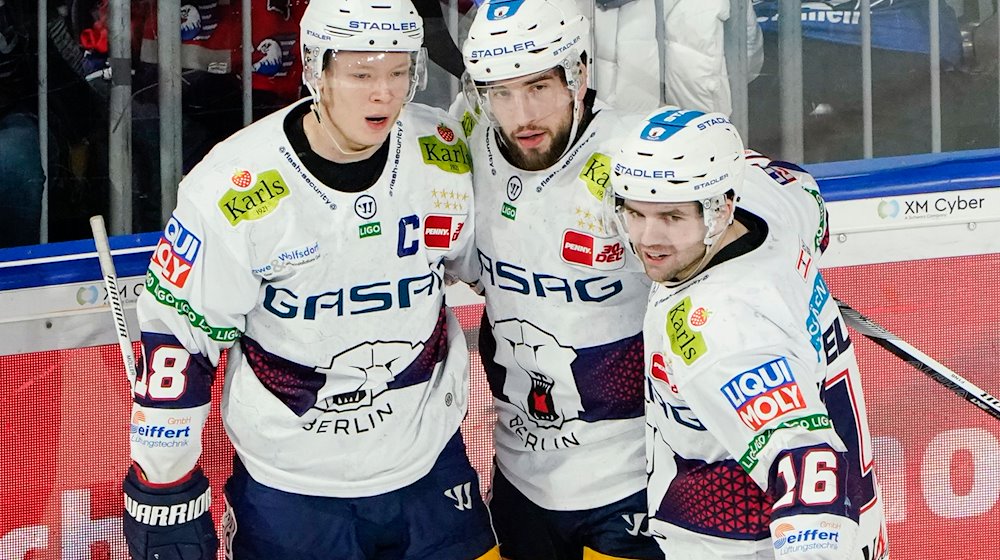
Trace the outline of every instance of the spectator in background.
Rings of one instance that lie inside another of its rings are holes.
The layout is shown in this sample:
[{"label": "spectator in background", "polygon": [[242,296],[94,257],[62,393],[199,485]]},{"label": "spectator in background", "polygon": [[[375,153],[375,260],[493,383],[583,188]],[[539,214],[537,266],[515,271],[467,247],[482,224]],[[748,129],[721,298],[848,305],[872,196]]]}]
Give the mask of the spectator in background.
[{"label": "spectator in background", "polygon": [[[240,0],[190,0],[182,4],[180,21],[184,116],[183,129],[183,173],[187,172],[216,144],[242,127],[242,83],[239,75],[242,68],[242,31]],[[160,229],[159,131],[157,82],[158,78],[158,31],[156,25],[156,0],[134,0],[132,17],[141,30],[142,40],[137,44],[139,61],[135,83],[136,101],[134,112],[136,157],[133,190],[133,227],[136,232]],[[298,40],[298,24],[309,0],[252,0],[253,78],[253,116],[256,120],[300,98],[301,70]],[[416,0],[415,5],[426,26],[428,38],[424,43],[432,60],[451,75],[460,76],[463,70],[461,55],[448,33],[439,3],[435,0]]]},{"label": "spectator in background", "polygon": [[[0,0],[0,178],[0,248],[39,243],[41,236],[41,212],[46,179],[43,169],[39,144],[40,136],[38,117],[38,67],[37,2],[24,0]],[[92,189],[88,189],[83,177],[87,135],[93,130],[101,111],[95,95],[82,78],[82,52],[69,31],[66,20],[68,8],[64,2],[50,1],[48,7],[48,83],[49,187],[60,195],[51,197],[50,221],[58,234],[52,238],[74,237],[64,232],[80,230],[74,218],[84,200],[93,198]]]},{"label": "spectator in background", "polygon": [[438,0],[414,0],[414,5],[423,20],[425,33],[424,45],[432,62],[433,62],[449,74],[460,79],[464,70],[464,64],[461,53],[451,36],[443,15],[441,4]]},{"label": "spectator in background", "polygon": [[[731,94],[724,54],[723,25],[729,18],[730,0],[575,0],[579,9],[592,23],[593,34],[591,84],[596,89],[599,98],[624,112],[643,112],[667,104],[730,114],[732,110]],[[763,39],[751,4],[748,0],[747,27],[747,44],[750,80],[757,76],[763,63]],[[466,14],[461,21],[460,36],[464,40],[480,0],[460,0],[458,9]]]},{"label": "spectator in background", "polygon": [[[182,4],[177,30],[181,35],[181,53],[183,110],[182,171],[186,174],[215,144],[242,128],[242,27],[241,4],[238,0],[192,0]],[[134,43],[138,57],[135,80],[134,129],[133,229],[137,232],[161,229],[159,154],[158,53],[157,0],[134,0],[133,5],[133,25],[141,29],[141,40]],[[253,77],[253,115],[258,119],[300,98],[301,64],[299,59],[298,24],[308,2],[304,0],[252,0]]]},{"label": "spectator in background", "polygon": [[[576,0],[585,14],[593,13],[595,55],[593,80],[602,99],[625,111],[647,111],[666,103],[699,110],[732,113],[732,103],[724,52],[723,26],[730,13],[730,0]],[[748,0],[747,21],[747,46],[751,79],[758,73],[763,63],[763,41],[752,7]]]},{"label": "spectator in background", "polygon": [[425,32],[424,45],[427,50],[428,57],[433,64],[427,64],[428,75],[427,87],[416,94],[415,101],[433,106],[447,108],[460,90],[459,81],[464,71],[464,64],[461,54],[452,37],[439,0],[414,0],[413,4],[423,20]]}]

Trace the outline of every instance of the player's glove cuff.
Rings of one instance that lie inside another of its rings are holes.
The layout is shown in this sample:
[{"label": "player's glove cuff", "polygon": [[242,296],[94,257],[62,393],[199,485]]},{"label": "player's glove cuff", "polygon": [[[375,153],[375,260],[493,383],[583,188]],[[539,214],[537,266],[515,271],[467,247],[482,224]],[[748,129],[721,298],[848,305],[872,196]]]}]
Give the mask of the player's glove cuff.
[{"label": "player's glove cuff", "polygon": [[165,488],[154,488],[144,483],[137,475],[134,466],[129,468],[123,483],[125,498],[125,514],[123,518],[123,527],[130,554],[133,560],[214,560],[218,547],[218,540],[210,512],[211,496],[208,480],[199,468],[193,471],[189,479],[178,485]]}]

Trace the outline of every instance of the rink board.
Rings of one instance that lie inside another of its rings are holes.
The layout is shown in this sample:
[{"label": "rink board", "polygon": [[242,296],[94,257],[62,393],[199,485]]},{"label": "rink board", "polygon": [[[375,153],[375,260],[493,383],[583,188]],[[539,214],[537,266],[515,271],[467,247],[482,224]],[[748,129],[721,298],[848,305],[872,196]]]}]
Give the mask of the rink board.
[{"label": "rink board", "polygon": [[[120,480],[127,462],[130,397],[91,241],[0,251],[0,421],[5,449],[0,458],[0,559],[126,558],[121,532]],[[996,395],[1000,390],[995,363],[1000,344],[1000,194],[996,151],[889,161],[814,166],[830,204],[832,237],[824,273],[834,294],[955,371]],[[1000,530],[1000,424],[859,335],[852,333],[863,373],[878,470],[889,517],[892,558],[990,559],[996,556],[995,536]],[[474,351],[469,415],[463,427],[473,464],[488,482],[493,418],[481,363]],[[133,336],[137,336],[133,305],[142,287],[142,275],[158,233],[112,238]],[[205,434],[205,453],[201,462],[216,488],[213,515],[221,515],[221,487],[229,471],[232,452],[218,418],[220,383],[216,383],[213,409]],[[482,305],[466,290],[449,293],[474,350]]]}]

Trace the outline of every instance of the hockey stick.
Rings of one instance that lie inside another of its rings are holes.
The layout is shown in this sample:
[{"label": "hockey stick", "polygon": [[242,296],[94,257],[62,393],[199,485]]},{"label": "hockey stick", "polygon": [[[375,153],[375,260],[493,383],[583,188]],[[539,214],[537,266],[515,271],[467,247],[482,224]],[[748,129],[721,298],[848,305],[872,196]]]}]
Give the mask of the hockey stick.
[{"label": "hockey stick", "polygon": [[114,318],[118,342],[130,384],[134,385],[137,375],[137,371],[132,344],[128,331],[123,306],[117,284],[117,277],[110,249],[103,216],[97,215],[90,218],[90,223],[106,290],[108,294],[108,299]]},{"label": "hockey stick", "polygon": [[1000,419],[1000,399],[980,388],[869,319],[843,301],[835,299],[845,320],[850,327],[960,396],[967,401],[977,406],[995,418]]}]

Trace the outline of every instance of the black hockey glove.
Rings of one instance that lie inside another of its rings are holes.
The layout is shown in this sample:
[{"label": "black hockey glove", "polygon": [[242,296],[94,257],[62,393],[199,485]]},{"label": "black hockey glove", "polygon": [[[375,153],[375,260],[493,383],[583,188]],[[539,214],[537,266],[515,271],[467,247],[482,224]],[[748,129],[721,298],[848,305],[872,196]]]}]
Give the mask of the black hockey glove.
[{"label": "black hockey glove", "polygon": [[210,512],[211,496],[208,480],[199,468],[194,471],[189,479],[178,485],[167,488],[153,488],[141,481],[135,471],[135,465],[128,469],[123,485],[126,507],[123,519],[123,528],[130,555],[133,560],[215,560],[219,543]]}]

